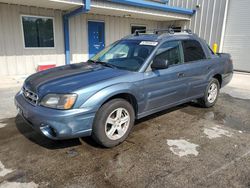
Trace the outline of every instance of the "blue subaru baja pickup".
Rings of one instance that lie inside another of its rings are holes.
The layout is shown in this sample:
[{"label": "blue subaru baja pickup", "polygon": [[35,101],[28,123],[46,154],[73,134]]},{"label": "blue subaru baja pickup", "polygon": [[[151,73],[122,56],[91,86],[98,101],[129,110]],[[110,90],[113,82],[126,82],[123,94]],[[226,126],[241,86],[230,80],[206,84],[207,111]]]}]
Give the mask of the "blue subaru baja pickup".
[{"label": "blue subaru baja pickup", "polygon": [[196,99],[203,107],[212,107],[216,103],[220,89],[232,80],[233,70],[232,60],[229,54],[215,54],[204,41],[188,30],[176,33],[168,29],[149,33],[142,33],[138,31],[134,34],[126,37],[112,44],[84,63],[73,64],[58,67],[36,73],[26,79],[22,88],[15,98],[15,103],[21,116],[37,131],[49,138],[54,140],[75,138],[87,136],[91,136],[97,142],[106,147],[112,147],[124,141],[128,136],[134,124],[135,120],[177,105],[191,101]]}]

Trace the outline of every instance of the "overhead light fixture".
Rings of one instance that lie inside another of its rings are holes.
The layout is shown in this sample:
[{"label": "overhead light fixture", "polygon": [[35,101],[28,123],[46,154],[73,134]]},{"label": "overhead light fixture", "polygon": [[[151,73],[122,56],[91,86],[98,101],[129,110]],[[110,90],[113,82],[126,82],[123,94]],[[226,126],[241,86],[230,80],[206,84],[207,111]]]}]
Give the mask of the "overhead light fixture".
[{"label": "overhead light fixture", "polygon": [[196,8],[199,9],[201,8],[201,5],[200,4],[196,4]]},{"label": "overhead light fixture", "polygon": [[85,4],[82,3],[74,2],[73,1],[61,0],[48,0],[51,2],[64,3],[66,4],[79,5],[81,6]]},{"label": "overhead light fixture", "polygon": [[130,18],[131,16],[131,14],[126,14],[128,15],[124,15],[124,18]]}]

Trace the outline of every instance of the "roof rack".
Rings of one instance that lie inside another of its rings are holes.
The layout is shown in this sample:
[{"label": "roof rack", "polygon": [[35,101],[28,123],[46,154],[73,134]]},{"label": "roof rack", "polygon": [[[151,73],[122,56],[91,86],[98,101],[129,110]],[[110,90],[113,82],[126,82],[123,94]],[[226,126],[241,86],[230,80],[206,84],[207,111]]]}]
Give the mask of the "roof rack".
[{"label": "roof rack", "polygon": [[[139,36],[139,34],[156,34],[158,35],[160,33],[164,34],[165,33],[174,34],[176,32],[185,32],[189,34],[193,34],[192,33],[191,29],[180,29],[166,28],[168,29],[163,29],[147,30],[136,30],[134,33],[135,36]],[[152,33],[148,33],[148,31],[153,31]]]}]

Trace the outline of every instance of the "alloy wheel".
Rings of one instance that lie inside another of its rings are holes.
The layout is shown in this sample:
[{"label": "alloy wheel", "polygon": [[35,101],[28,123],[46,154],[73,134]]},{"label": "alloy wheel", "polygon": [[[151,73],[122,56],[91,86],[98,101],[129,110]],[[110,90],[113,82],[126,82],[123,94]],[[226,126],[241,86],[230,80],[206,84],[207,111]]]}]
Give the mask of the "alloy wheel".
[{"label": "alloy wheel", "polygon": [[124,136],[128,129],[130,121],[130,116],[128,112],[125,108],[118,108],[116,109],[110,113],[106,121],[105,126],[105,132],[108,138],[112,140],[117,140]]},{"label": "alloy wheel", "polygon": [[218,88],[217,84],[213,83],[212,83],[209,88],[208,92],[208,96],[207,99],[209,103],[213,103],[216,99],[218,94]]}]

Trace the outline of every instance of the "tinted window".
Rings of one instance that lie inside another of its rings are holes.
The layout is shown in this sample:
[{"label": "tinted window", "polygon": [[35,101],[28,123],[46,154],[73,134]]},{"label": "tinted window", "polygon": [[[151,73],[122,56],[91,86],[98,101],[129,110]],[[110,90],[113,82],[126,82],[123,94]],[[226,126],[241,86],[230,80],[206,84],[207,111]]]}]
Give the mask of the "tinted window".
[{"label": "tinted window", "polygon": [[155,58],[164,59],[162,60],[167,60],[169,66],[179,64],[182,62],[181,59],[180,50],[180,46],[178,41],[174,41],[170,42],[167,42],[161,45],[158,50],[156,54]]},{"label": "tinted window", "polygon": [[40,17],[22,16],[22,21],[24,38],[25,46],[26,48],[33,47],[54,47],[54,42],[53,23],[53,19],[51,18]]},{"label": "tinted window", "polygon": [[195,61],[203,59],[205,59],[205,55],[201,46],[199,42],[194,40],[187,40],[182,42],[184,55],[184,61],[187,62]]}]

